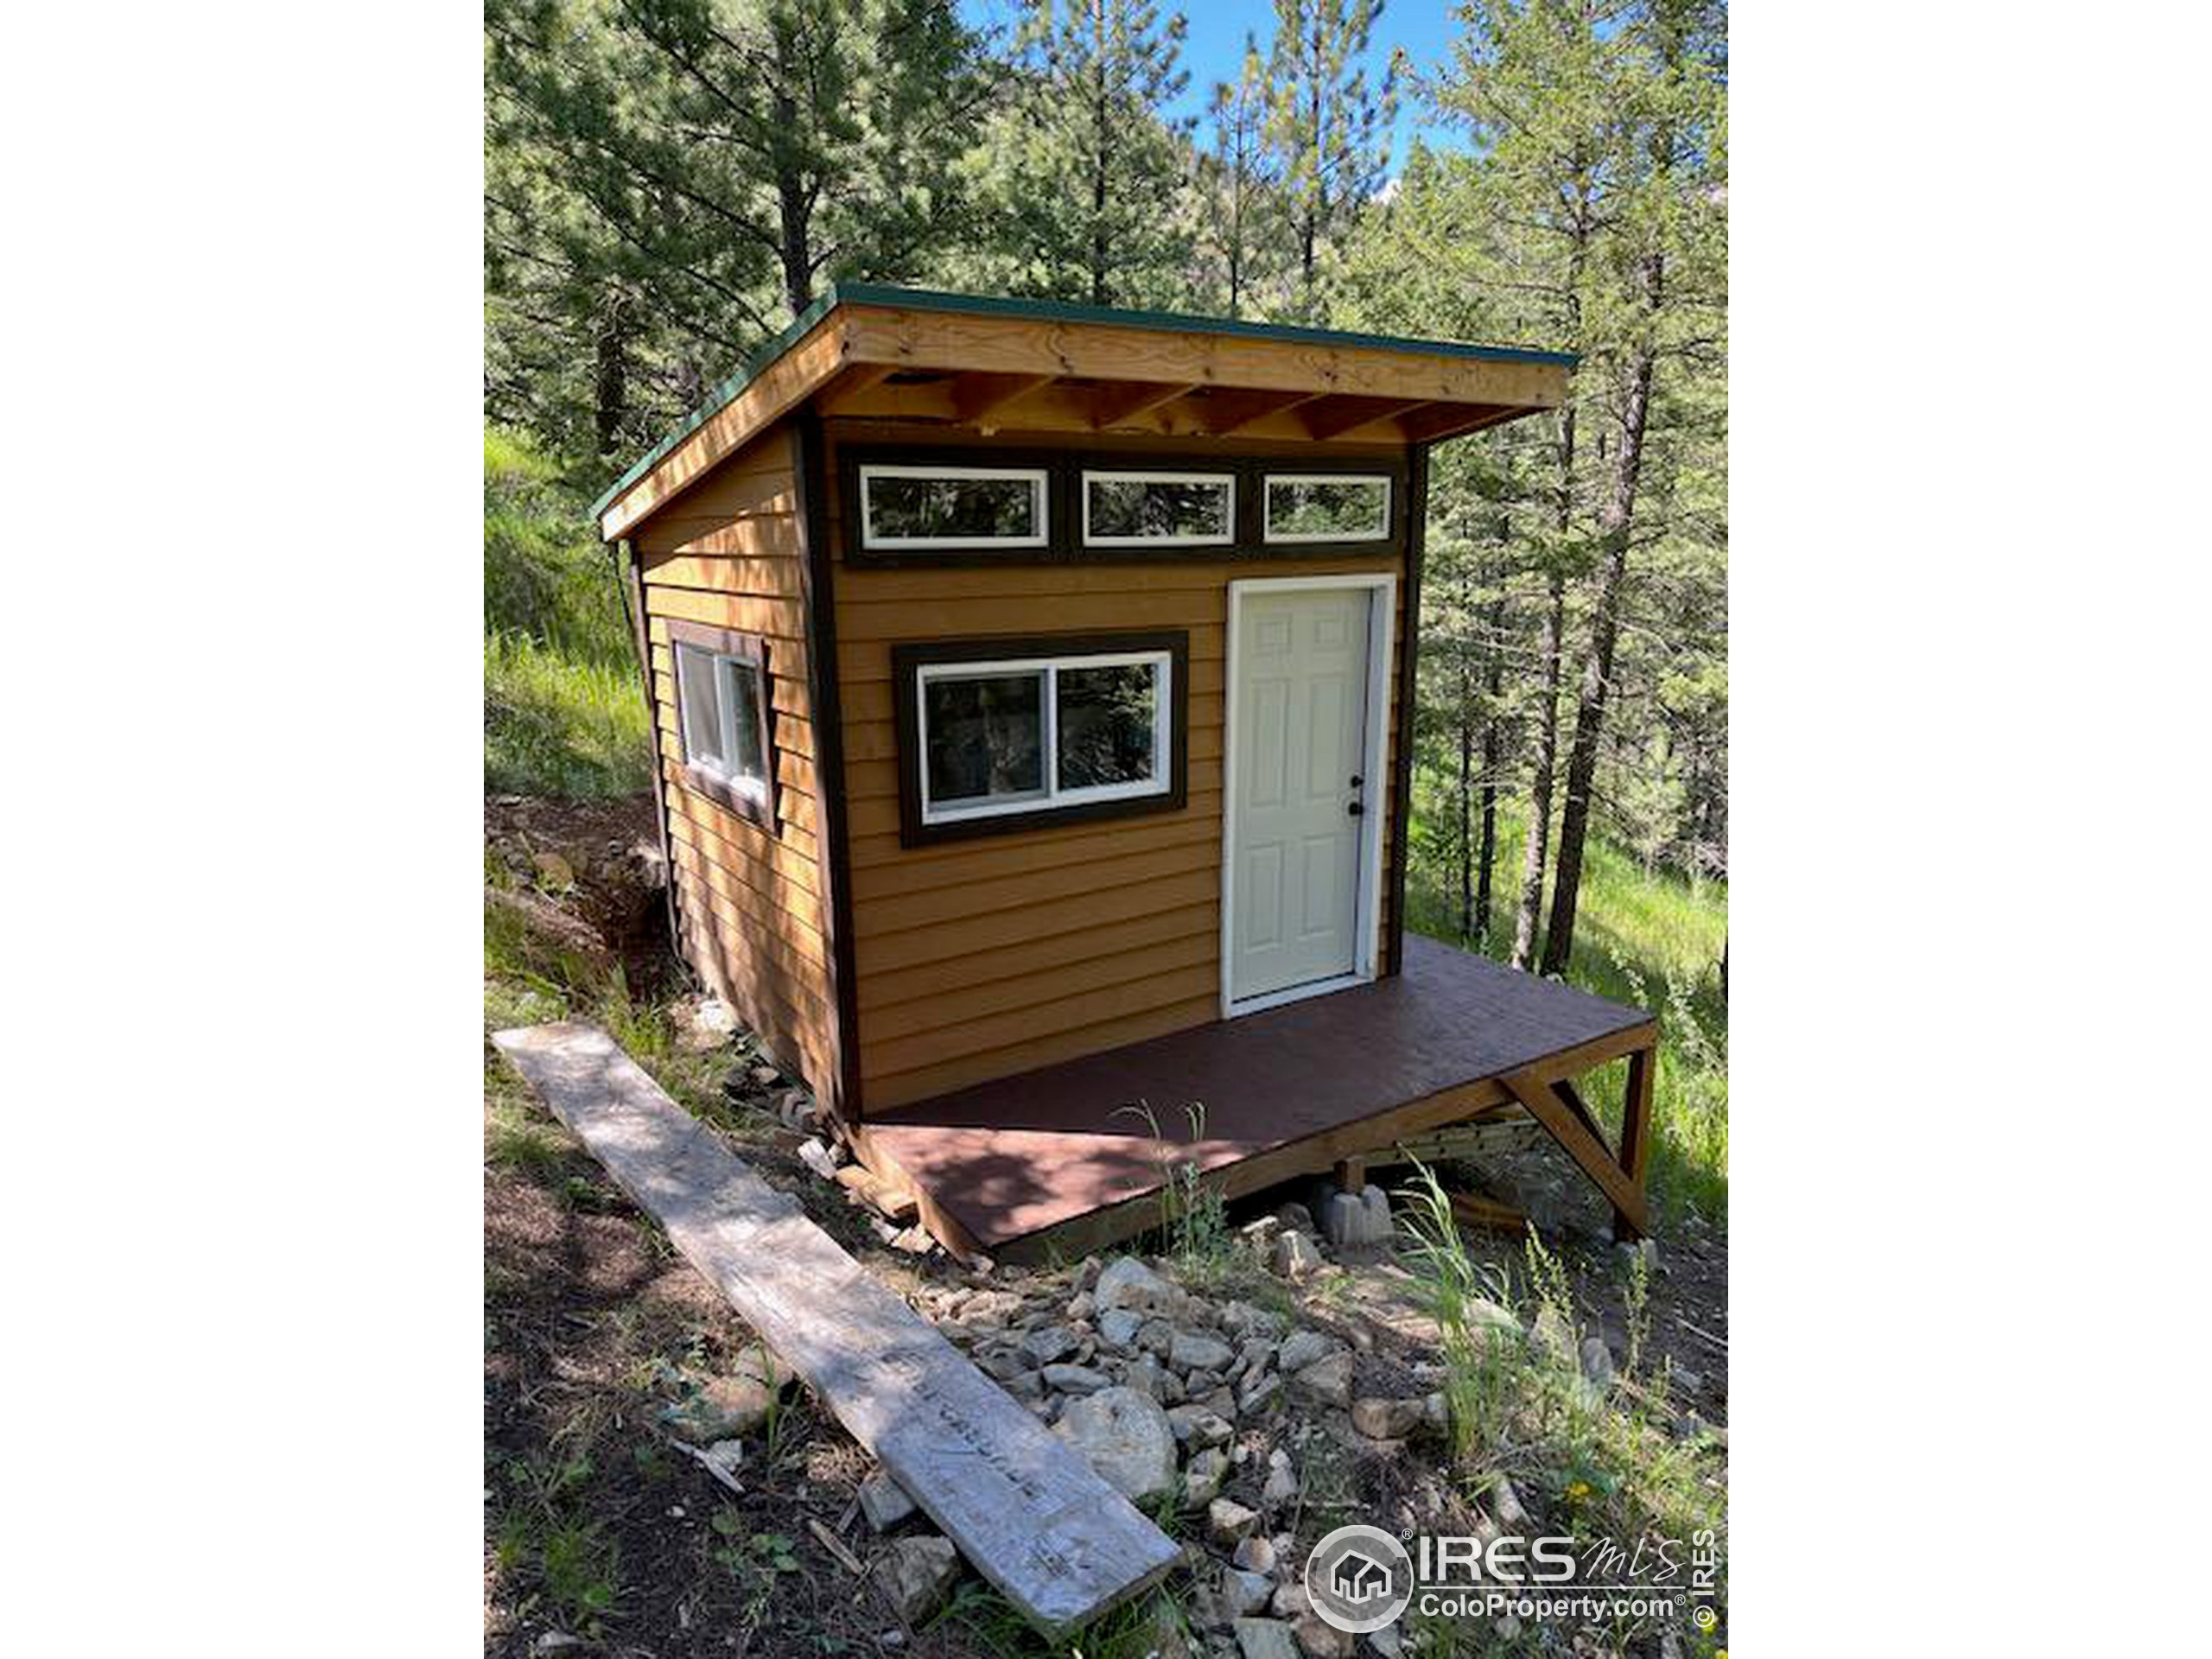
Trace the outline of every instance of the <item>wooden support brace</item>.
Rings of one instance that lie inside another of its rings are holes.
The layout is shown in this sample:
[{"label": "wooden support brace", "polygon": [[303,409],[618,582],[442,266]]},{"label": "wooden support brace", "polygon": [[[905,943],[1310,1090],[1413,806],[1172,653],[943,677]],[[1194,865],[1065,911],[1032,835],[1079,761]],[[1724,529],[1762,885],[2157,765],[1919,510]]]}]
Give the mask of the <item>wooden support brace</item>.
[{"label": "wooden support brace", "polygon": [[1616,1232],[1641,1236],[1646,1230],[1646,1206],[1641,1187],[1550,1084],[1530,1071],[1510,1073],[1502,1081],[1597,1185],[1615,1210]]},{"label": "wooden support brace", "polygon": [[1366,1185],[1366,1161],[1364,1157],[1355,1156],[1339,1160],[1335,1166],[1334,1177],[1342,1191],[1355,1194],[1361,1192]]},{"label": "wooden support brace", "polygon": [[[1656,1057],[1656,1046],[1630,1052],[1625,1090],[1619,1164],[1641,1196],[1644,1185],[1649,1154]],[[1616,1238],[1630,1239],[1642,1232],[1641,1219],[1634,1232],[1625,1231],[1617,1213],[1615,1230]]]}]

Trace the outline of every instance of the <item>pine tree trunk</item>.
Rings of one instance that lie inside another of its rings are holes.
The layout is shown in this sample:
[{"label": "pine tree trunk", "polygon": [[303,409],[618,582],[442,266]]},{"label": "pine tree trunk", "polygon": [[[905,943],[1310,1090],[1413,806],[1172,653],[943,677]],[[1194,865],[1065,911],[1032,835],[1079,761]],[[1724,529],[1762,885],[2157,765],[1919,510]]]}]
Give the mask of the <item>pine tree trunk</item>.
[{"label": "pine tree trunk", "polygon": [[[1525,971],[1534,958],[1543,895],[1557,747],[1558,705],[1561,684],[1566,578],[1555,558],[1548,577],[1541,655],[1544,677],[1539,699],[1535,749],[1531,778],[1529,817],[1510,966]],[[1562,541],[1571,524],[1577,414],[1570,404],[1560,410],[1558,446],[1560,474],[1554,520]]]},{"label": "pine tree trunk", "polygon": [[[1475,888],[1472,823],[1474,735],[1473,679],[1467,647],[1463,641],[1459,654],[1457,704],[1459,753],[1457,782],[1459,934],[1463,945],[1478,938]],[[1466,588],[1470,584],[1463,582],[1463,613]]]},{"label": "pine tree trunk", "polygon": [[599,455],[616,454],[623,446],[625,421],[627,414],[628,363],[627,348],[628,316],[626,298],[617,290],[610,289],[603,303],[595,347],[594,398],[594,435]]},{"label": "pine tree trunk", "polygon": [[[1545,938],[1541,972],[1563,974],[1571,956],[1593,783],[1610,688],[1655,365],[1653,346],[1648,334],[1630,360],[1612,483],[1601,518],[1602,559],[1592,625],[1591,644],[1581,681],[1568,766],[1550,917]],[[1654,251],[1643,261],[1646,315],[1656,318],[1661,296],[1664,256]]]},{"label": "pine tree trunk", "polygon": [[1481,824],[1475,909],[1475,938],[1486,946],[1490,937],[1492,905],[1492,868],[1495,858],[1498,772],[1502,742],[1499,707],[1503,686],[1502,642],[1505,603],[1502,592],[1491,604],[1489,618],[1489,644],[1484,676],[1485,712],[1482,751]]}]

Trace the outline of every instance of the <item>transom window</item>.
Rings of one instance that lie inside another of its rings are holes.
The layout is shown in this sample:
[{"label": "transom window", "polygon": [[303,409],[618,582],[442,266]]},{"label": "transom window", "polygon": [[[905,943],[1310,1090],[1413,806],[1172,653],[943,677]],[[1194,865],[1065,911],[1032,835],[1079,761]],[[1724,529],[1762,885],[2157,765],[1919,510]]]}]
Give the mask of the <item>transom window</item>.
[{"label": "transom window", "polygon": [[1103,546],[1183,546],[1230,543],[1235,538],[1235,477],[1229,474],[1178,474],[1153,471],[1084,471],[1083,475],[1083,537],[1085,544]]},{"label": "transom window", "polygon": [[860,467],[858,492],[863,548],[874,550],[927,550],[984,547],[1044,548],[1049,541],[1048,472],[1042,468],[879,465]]},{"label": "transom window", "polygon": [[702,793],[754,820],[772,823],[771,753],[765,646],[758,638],[683,624],[671,624],[679,719],[687,773]]},{"label": "transom window", "polygon": [[1271,543],[1327,542],[1387,539],[1390,533],[1390,478],[1382,474],[1268,474],[1264,480],[1265,540]]},{"label": "transom window", "polygon": [[1158,808],[1181,801],[1185,778],[1179,754],[1187,636],[1178,633],[900,646],[895,650],[905,821],[910,841],[979,829],[1017,829],[1071,813],[1100,814]]}]

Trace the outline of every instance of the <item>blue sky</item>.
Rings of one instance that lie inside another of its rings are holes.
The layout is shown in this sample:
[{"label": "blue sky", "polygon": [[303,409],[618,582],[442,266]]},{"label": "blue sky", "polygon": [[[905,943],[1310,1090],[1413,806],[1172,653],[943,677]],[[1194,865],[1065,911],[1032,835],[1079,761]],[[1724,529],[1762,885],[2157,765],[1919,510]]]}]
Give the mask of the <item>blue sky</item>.
[{"label": "blue sky", "polygon": [[[1246,34],[1255,34],[1265,52],[1274,30],[1274,9],[1271,0],[1159,0],[1163,17],[1180,10],[1189,23],[1181,63],[1190,72],[1191,86],[1173,112],[1186,115],[1200,115],[1215,81],[1233,78],[1241,60]],[[1430,73],[1441,63],[1456,28],[1450,15],[1453,0],[1388,0],[1372,35],[1369,56],[1370,84],[1377,83],[1395,47],[1404,47],[1416,70]],[[959,0],[960,13],[972,23],[1011,22],[1019,9],[1013,0]],[[1402,97],[1393,144],[1392,169],[1394,173],[1421,117],[1416,100]],[[1426,133],[1431,145],[1457,145],[1453,132],[1430,127]]]}]

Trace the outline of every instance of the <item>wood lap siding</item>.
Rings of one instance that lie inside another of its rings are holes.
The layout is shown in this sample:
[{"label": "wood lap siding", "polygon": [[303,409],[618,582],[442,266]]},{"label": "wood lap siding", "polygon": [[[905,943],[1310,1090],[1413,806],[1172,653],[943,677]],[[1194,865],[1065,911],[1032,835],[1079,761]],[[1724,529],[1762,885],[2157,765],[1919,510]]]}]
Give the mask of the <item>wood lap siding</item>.
[{"label": "wood lap siding", "polygon": [[[664,792],[679,922],[688,957],[704,980],[756,1032],[777,1059],[823,1094],[836,1074],[834,1002],[823,895],[830,890],[817,837],[819,817],[796,464],[789,429],[774,429],[721,465],[670,512],[648,518],[634,537],[643,569],[655,714],[662,747]],[[760,635],[766,642],[778,824],[773,835],[693,789],[686,780],[668,623],[676,619]]]},{"label": "wood lap siding", "polygon": [[[973,1084],[1206,1023],[1217,1019],[1227,584],[1233,578],[1403,569],[1397,556],[1268,561],[1201,558],[1153,563],[876,569],[846,564],[842,493],[836,486],[838,442],[882,443],[887,430],[832,421],[826,427],[837,663],[842,719],[862,1097],[870,1113]],[[899,842],[899,753],[892,707],[891,647],[894,643],[1003,633],[1106,632],[1141,629],[1187,630],[1190,655],[1188,803],[1182,810],[903,849]],[[1224,451],[1217,442],[1193,448],[1193,459]],[[1385,868],[1382,910],[1387,931],[1390,873]],[[1116,446],[1104,439],[1081,447],[1105,455]],[[1173,446],[1154,438],[1143,446],[1154,455]],[[1396,741],[1395,665],[1390,729]]]}]

